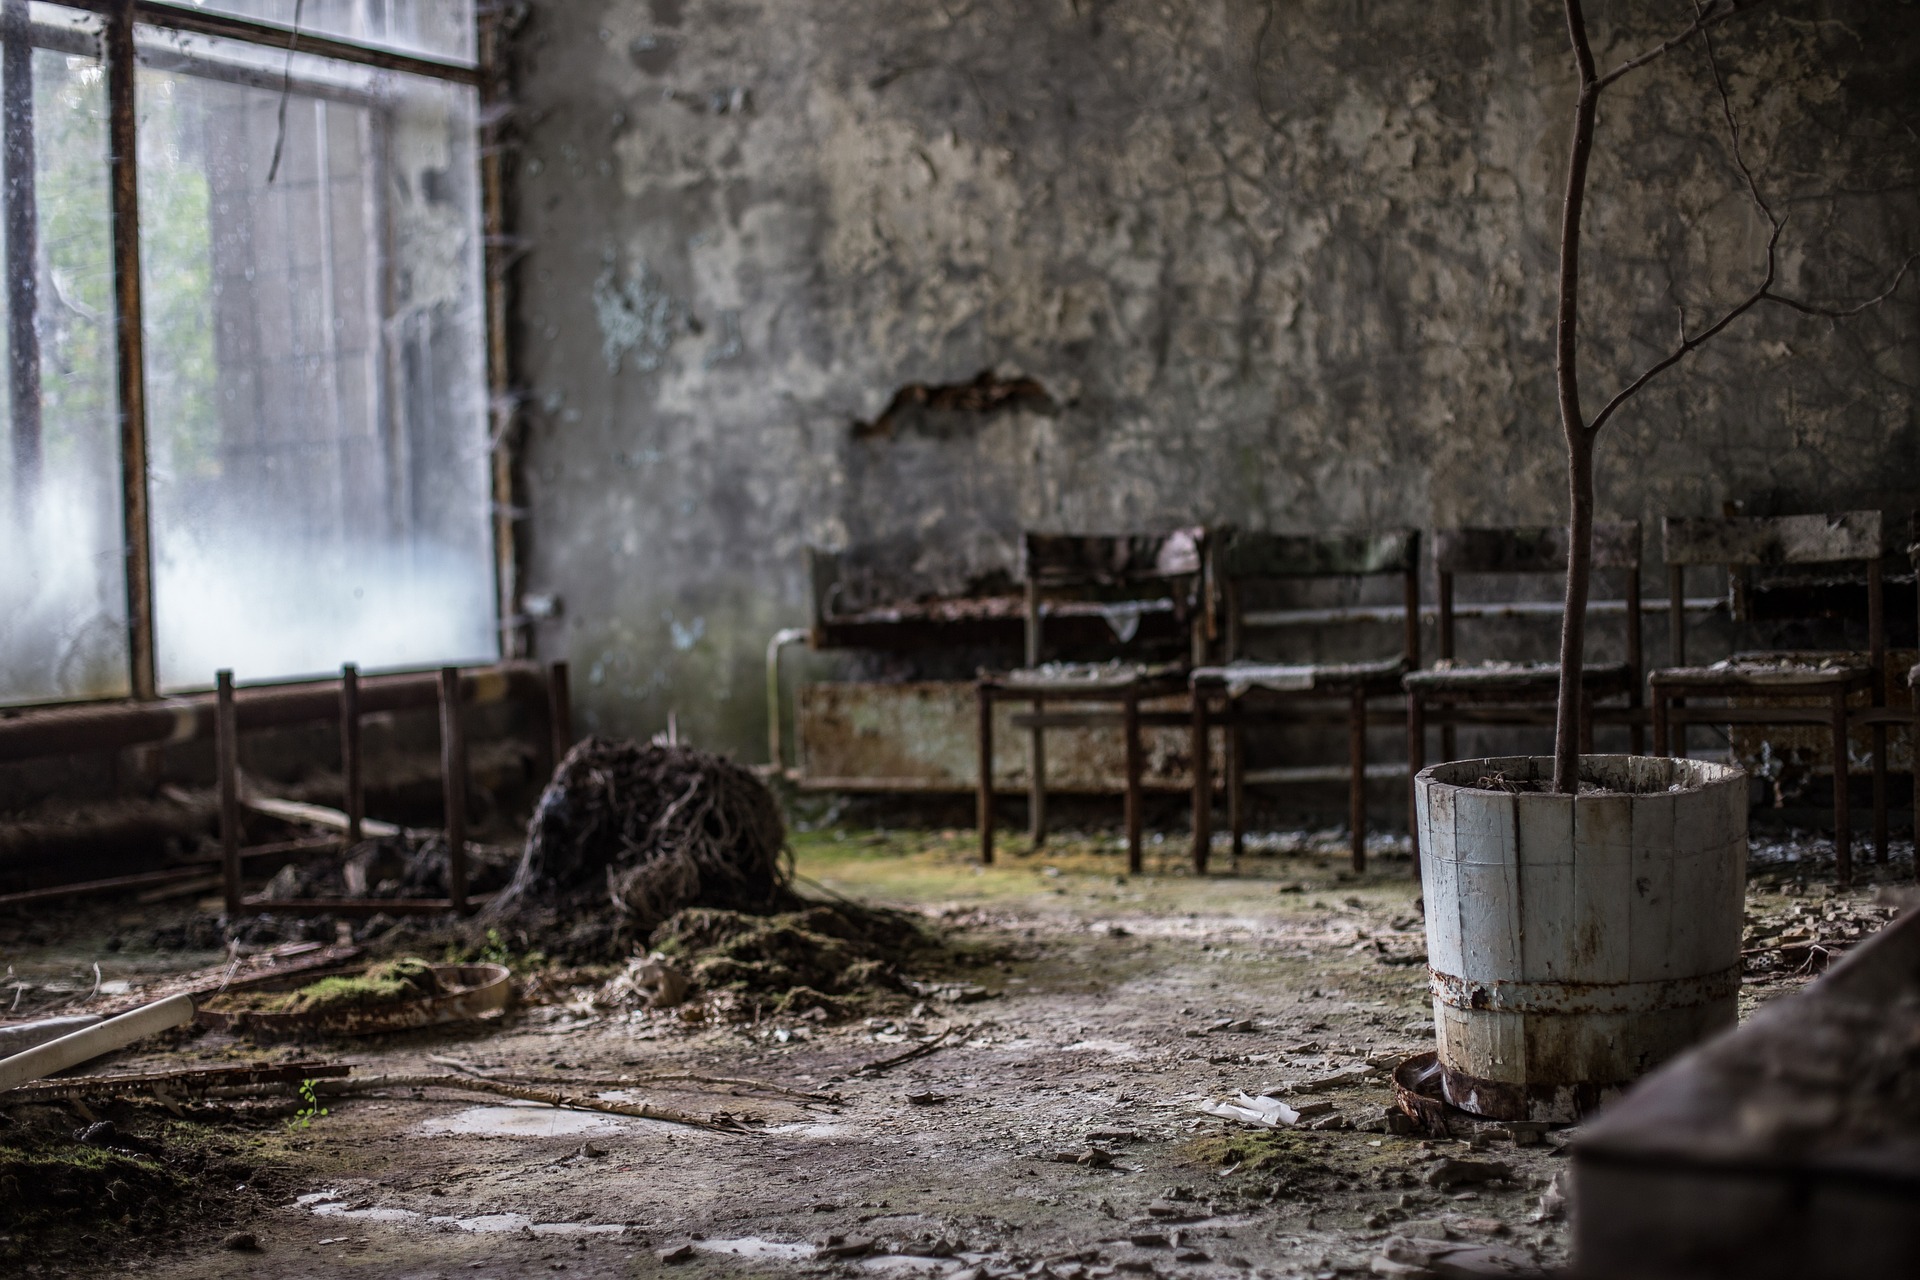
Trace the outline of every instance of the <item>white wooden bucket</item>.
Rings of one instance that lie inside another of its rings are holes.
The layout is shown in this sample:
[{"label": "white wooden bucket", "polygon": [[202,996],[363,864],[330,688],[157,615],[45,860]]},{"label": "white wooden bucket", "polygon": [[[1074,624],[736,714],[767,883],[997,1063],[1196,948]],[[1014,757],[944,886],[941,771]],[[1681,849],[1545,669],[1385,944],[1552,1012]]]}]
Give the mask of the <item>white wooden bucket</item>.
[{"label": "white wooden bucket", "polygon": [[1737,1019],[1747,844],[1747,778],[1738,768],[1698,761],[1634,756],[1588,756],[1581,759],[1582,794],[1577,797],[1524,789],[1552,776],[1550,757],[1514,757],[1445,763],[1421,771],[1416,792],[1431,991],[1445,1093],[1452,1104],[1495,1119],[1576,1120],[1625,1084]]}]

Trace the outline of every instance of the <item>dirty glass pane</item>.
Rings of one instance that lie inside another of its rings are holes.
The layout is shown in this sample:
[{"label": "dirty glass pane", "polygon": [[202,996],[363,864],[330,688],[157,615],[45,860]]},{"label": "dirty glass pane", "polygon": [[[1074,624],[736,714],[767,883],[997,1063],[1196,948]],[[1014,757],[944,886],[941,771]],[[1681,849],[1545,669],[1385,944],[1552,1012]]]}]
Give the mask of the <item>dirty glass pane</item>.
[{"label": "dirty glass pane", "polygon": [[0,702],[124,695],[128,691],[115,361],[105,82],[92,19],[55,6],[0,0],[0,206],[0,259],[4,260],[6,321],[0,328],[6,441],[0,452],[0,640]]},{"label": "dirty glass pane", "polygon": [[158,668],[166,688],[205,686],[223,665],[245,680],[323,673],[348,660],[376,668],[490,659],[496,655],[473,93],[456,86],[310,58],[245,46],[141,30],[138,80],[140,189]]},{"label": "dirty glass pane", "polygon": [[311,33],[404,52],[469,63],[474,60],[474,0],[164,0],[179,7],[211,11],[292,28]]}]

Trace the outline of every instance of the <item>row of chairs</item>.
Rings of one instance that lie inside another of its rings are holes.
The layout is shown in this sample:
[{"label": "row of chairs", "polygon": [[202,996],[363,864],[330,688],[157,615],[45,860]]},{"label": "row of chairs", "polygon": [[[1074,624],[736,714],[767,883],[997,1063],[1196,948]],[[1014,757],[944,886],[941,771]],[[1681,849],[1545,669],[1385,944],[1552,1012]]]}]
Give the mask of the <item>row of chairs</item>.
[{"label": "row of chairs", "polygon": [[[1566,530],[1557,528],[1440,529],[1428,541],[1437,591],[1437,662],[1421,665],[1421,533],[1410,528],[1363,535],[1312,536],[1191,528],[1150,536],[1025,536],[1026,646],[1024,667],[979,678],[979,820],[982,860],[993,858],[993,706],[1004,699],[1027,706],[1030,830],[1036,844],[1046,835],[1045,732],[1054,728],[1117,724],[1125,739],[1125,822],[1130,867],[1140,866],[1143,728],[1189,724],[1194,777],[1193,860],[1204,872],[1211,843],[1214,784],[1208,731],[1225,730],[1224,789],[1234,857],[1244,848],[1245,729],[1256,724],[1345,725],[1353,866],[1365,866],[1367,726],[1405,718],[1411,778],[1426,762],[1428,731],[1439,729],[1443,756],[1452,759],[1458,727],[1551,725],[1558,684],[1557,664],[1462,660],[1456,653],[1456,588],[1460,580],[1565,574]],[[1618,596],[1596,599],[1590,614],[1621,619],[1623,659],[1587,664],[1582,685],[1581,749],[1590,752],[1595,724],[1623,725],[1637,753],[1651,731],[1656,752],[1684,751],[1687,724],[1818,724],[1828,729],[1833,756],[1835,842],[1841,882],[1851,879],[1848,736],[1856,726],[1870,729],[1874,777],[1874,841],[1882,861],[1887,849],[1886,731],[1911,713],[1886,705],[1896,677],[1888,668],[1883,563],[1888,550],[1881,512],[1857,511],[1827,515],[1669,519],[1664,522],[1670,649],[1668,665],[1648,672],[1642,650],[1642,531],[1636,523],[1600,524],[1594,535],[1596,581],[1615,580]],[[1710,665],[1688,665],[1686,573],[1716,565],[1738,585],[1750,570],[1805,565],[1852,567],[1866,585],[1866,651],[1740,653]],[[1399,578],[1400,653],[1376,660],[1263,663],[1250,657],[1254,632],[1307,620],[1338,621],[1352,612],[1260,609],[1261,589],[1313,580]],[[1111,611],[1170,607],[1192,627],[1187,661],[1048,664],[1046,622],[1057,601],[1092,596]],[[1558,616],[1559,604],[1542,601],[1512,610]]]}]

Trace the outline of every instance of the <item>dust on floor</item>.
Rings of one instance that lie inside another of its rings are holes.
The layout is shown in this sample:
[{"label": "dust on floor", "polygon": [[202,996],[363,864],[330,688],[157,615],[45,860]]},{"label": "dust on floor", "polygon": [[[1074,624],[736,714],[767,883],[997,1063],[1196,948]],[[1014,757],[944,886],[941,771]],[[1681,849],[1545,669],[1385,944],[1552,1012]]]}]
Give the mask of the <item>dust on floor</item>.
[{"label": "dust on floor", "polygon": [[[1171,840],[1157,874],[1129,878],[1113,840],[1061,838],[1037,855],[1010,848],[994,868],[972,866],[969,833],[836,832],[796,837],[802,888],[915,910],[977,944],[978,968],[934,975],[905,1013],[834,1024],[806,1011],[732,1024],[690,1023],[679,1011],[606,1011],[584,998],[523,1010],[492,1026],[322,1045],[362,1074],[446,1073],[449,1058],[473,1068],[566,1080],[677,1072],[759,1080],[834,1101],[685,1082],[649,1082],[621,1095],[687,1111],[722,1110],[762,1122],[744,1136],[604,1114],[407,1093],[340,1100],[275,1141],[295,1183],[249,1222],[258,1250],[222,1248],[222,1231],[98,1266],[68,1258],[48,1272],[179,1277],[808,1275],[827,1276],[1325,1276],[1366,1273],[1383,1253],[1450,1240],[1492,1246],[1549,1267],[1565,1259],[1566,1226],[1538,1208],[1564,1157],[1555,1141],[1519,1146],[1498,1131],[1467,1144],[1378,1131],[1391,1094],[1381,1065],[1432,1045],[1419,910],[1406,856],[1380,856],[1365,877],[1345,872],[1338,839],[1303,839],[1204,879],[1181,873]],[[1311,1127],[1264,1135],[1197,1113],[1199,1103],[1287,1084]],[[1873,915],[1871,886],[1834,899],[1804,865],[1759,877],[1749,907],[1757,919],[1781,918],[1795,903],[1838,903]],[[246,1050],[212,1033],[168,1054],[123,1058],[116,1070],[223,1057]],[[1806,980],[1783,966],[1747,986],[1744,1008]],[[108,975],[153,964],[130,950],[104,957]],[[940,1047],[892,1066],[886,1064],[937,1038]]]}]

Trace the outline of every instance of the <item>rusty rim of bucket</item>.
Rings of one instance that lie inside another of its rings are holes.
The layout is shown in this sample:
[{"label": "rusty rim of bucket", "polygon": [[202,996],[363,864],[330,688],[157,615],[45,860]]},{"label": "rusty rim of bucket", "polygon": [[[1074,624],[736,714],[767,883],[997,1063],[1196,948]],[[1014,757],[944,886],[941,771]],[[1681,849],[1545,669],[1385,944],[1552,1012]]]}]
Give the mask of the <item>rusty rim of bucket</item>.
[{"label": "rusty rim of bucket", "polygon": [[1443,1096],[1441,1082],[1442,1070],[1436,1052],[1429,1051],[1407,1058],[1391,1072],[1397,1106],[1402,1112],[1414,1121],[1422,1133],[1432,1137],[1452,1137],[1452,1117],[1467,1118]]},{"label": "rusty rim of bucket", "polygon": [[279,1037],[379,1034],[470,1020],[505,1009],[511,994],[510,970],[495,963],[432,965],[433,973],[444,990],[432,996],[419,997],[372,1009],[334,1009],[311,1012],[227,1011],[204,1009],[197,1012],[197,1021],[207,1027]]}]

